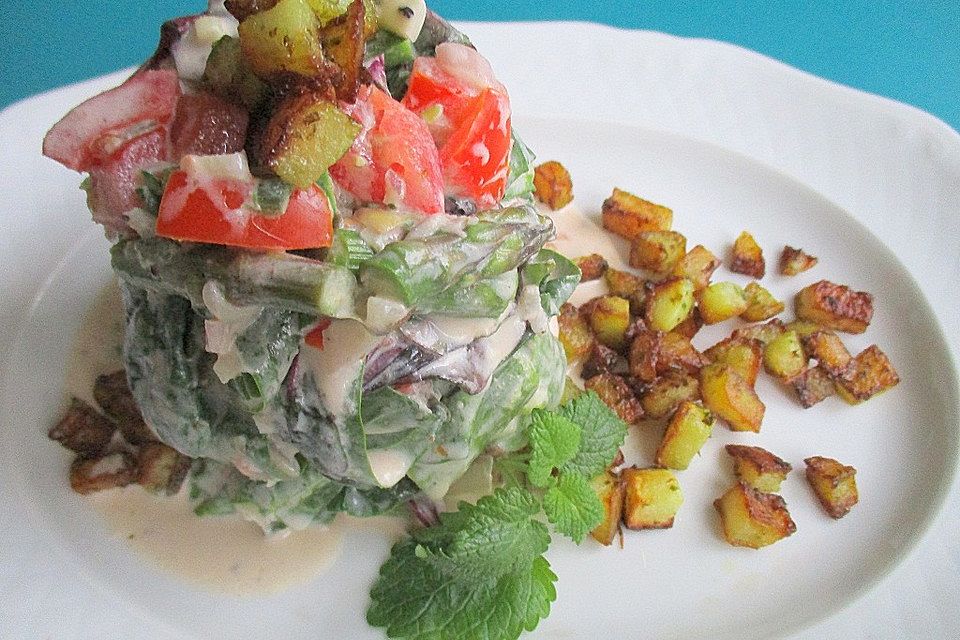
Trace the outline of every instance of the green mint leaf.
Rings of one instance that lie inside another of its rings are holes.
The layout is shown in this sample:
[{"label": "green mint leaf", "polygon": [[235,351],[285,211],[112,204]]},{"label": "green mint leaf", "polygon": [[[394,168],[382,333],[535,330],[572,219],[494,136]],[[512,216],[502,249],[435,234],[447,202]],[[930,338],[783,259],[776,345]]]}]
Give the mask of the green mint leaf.
[{"label": "green mint leaf", "polygon": [[548,519],[559,532],[569,537],[578,544],[584,539],[585,535],[598,526],[602,521],[604,512],[603,507],[597,495],[589,485],[587,479],[580,475],[561,474],[556,485],[546,491],[543,501],[543,507]]},{"label": "green mint leaf", "polygon": [[535,487],[546,487],[551,483],[553,470],[565,464],[576,456],[581,446],[581,426],[560,414],[541,409],[534,409],[531,415],[531,423],[527,433],[531,449],[528,473],[528,479]]},{"label": "green mint leaf", "polygon": [[559,413],[582,428],[579,449],[575,456],[560,467],[561,473],[578,474],[588,479],[594,477],[604,471],[612,461],[618,449],[622,445],[627,432],[627,425],[603,403],[595,392],[587,391],[560,408]]}]

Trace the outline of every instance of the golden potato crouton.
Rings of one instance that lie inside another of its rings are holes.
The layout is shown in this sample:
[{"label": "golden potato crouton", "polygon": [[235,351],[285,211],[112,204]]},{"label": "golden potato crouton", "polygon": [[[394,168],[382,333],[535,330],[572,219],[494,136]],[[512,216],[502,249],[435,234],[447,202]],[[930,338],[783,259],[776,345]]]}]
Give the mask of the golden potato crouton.
[{"label": "golden potato crouton", "polygon": [[734,242],[730,270],[735,273],[743,274],[760,280],[765,275],[765,263],[760,246],[749,232],[743,231]]},{"label": "golden potato crouton", "polygon": [[192,465],[192,459],[181,454],[173,448],[158,442],[143,445],[137,455],[137,461],[138,471],[137,482],[150,492],[171,496],[178,493]]},{"label": "golden potato crouton", "polygon": [[731,367],[724,364],[712,364],[700,369],[700,389],[704,404],[715,414],[726,421],[732,430],[759,432],[765,410],[765,406],[748,382]]},{"label": "golden potato crouton", "polygon": [[671,469],[682,470],[687,469],[692,459],[700,450],[711,434],[714,420],[712,415],[709,411],[698,404],[688,401],[683,401],[671,418],[655,455],[655,462],[658,466]]},{"label": "golden potato crouton", "polygon": [[659,281],[673,274],[676,266],[686,253],[686,238],[680,233],[673,231],[647,231],[639,233],[632,242],[629,257],[630,266],[651,272],[652,279]]},{"label": "golden potato crouton", "polygon": [[710,361],[695,348],[689,338],[674,331],[663,334],[660,343],[655,365],[657,374],[663,374],[670,370],[677,369],[684,370],[692,374],[698,373],[700,368]]},{"label": "golden potato crouton", "polygon": [[838,379],[844,376],[851,366],[852,357],[840,338],[837,334],[829,330],[822,330],[813,333],[803,339],[803,346],[807,355],[817,360],[820,367],[832,377]]},{"label": "golden potato crouton", "polygon": [[720,266],[720,260],[711,252],[701,245],[697,245],[692,249],[679,261],[674,270],[674,276],[685,277],[693,282],[696,292],[708,286],[713,273]]},{"label": "golden potato crouton", "polygon": [[687,317],[672,329],[673,332],[692,340],[703,326],[703,321],[698,308],[694,305]]},{"label": "golden potato crouton", "polygon": [[574,261],[577,265],[581,272],[581,282],[593,281],[603,277],[608,267],[607,260],[598,254],[592,254],[578,258]]},{"label": "golden potato crouton", "polygon": [[638,276],[627,272],[608,267],[603,275],[607,284],[610,294],[628,299],[630,303],[631,312],[635,315],[642,315],[646,293],[644,280]]},{"label": "golden potato crouton", "polygon": [[87,494],[107,489],[125,486],[135,481],[137,477],[136,461],[133,456],[124,452],[116,452],[97,457],[77,458],[72,464],[70,470],[70,484],[74,491],[81,494]]},{"label": "golden potato crouton", "polygon": [[731,337],[726,339],[707,349],[704,354],[711,362],[728,365],[742,377],[753,388],[761,368],[763,349],[762,344],[757,340],[739,340]]},{"label": "golden potato crouton", "polygon": [[675,516],[683,502],[683,495],[679,483],[673,473],[664,469],[630,467],[621,472],[625,487],[625,495],[623,513],[623,522],[626,527],[633,530],[663,528],[673,527]]},{"label": "golden potato crouton", "polygon": [[784,330],[796,332],[802,341],[816,332],[824,330],[824,327],[815,322],[804,320],[794,320],[784,326]]},{"label": "golden potato crouton", "polygon": [[818,260],[816,257],[807,254],[801,249],[796,249],[787,245],[784,248],[780,257],[779,266],[780,273],[789,276],[794,276],[800,273],[808,270],[817,264]]},{"label": "golden potato crouton", "polygon": [[645,389],[641,396],[641,403],[647,416],[655,419],[668,417],[685,401],[692,401],[697,399],[699,394],[699,382],[697,378],[682,370],[670,370],[655,380]]},{"label": "golden potato crouton", "polygon": [[559,333],[558,337],[564,349],[568,362],[575,362],[584,358],[589,354],[595,339],[586,320],[573,305],[566,303],[561,306],[558,316]]},{"label": "golden potato crouton", "polygon": [[657,366],[663,333],[649,330],[638,320],[633,328],[628,360],[631,375],[640,380],[648,383],[653,382],[657,375]]},{"label": "golden potato crouton", "polygon": [[698,294],[698,305],[703,321],[707,324],[715,324],[740,315],[746,310],[749,304],[743,289],[738,285],[732,282],[717,282],[709,285]]},{"label": "golden potato crouton", "polygon": [[796,315],[800,319],[815,322],[827,328],[853,333],[863,333],[869,325],[873,314],[873,296],[866,292],[857,292],[844,285],[839,285],[823,280],[803,289],[796,295],[795,302]]},{"label": "golden potato crouton", "polygon": [[900,380],[896,371],[887,356],[875,345],[871,345],[852,360],[849,368],[842,377],[836,379],[838,394],[847,402],[851,404],[858,404],[897,385]]},{"label": "golden potato crouton", "polygon": [[591,532],[591,536],[601,544],[608,546],[612,543],[616,535],[620,531],[624,500],[624,483],[618,474],[607,471],[590,481],[591,486],[599,498],[604,509],[604,516],[602,522]]},{"label": "golden potato crouton", "polygon": [[767,320],[779,314],[784,311],[785,307],[784,303],[774,298],[772,294],[765,288],[755,282],[751,282],[744,287],[744,292],[747,298],[748,304],[747,308],[740,314],[741,318],[749,322],[757,322]]},{"label": "golden potato crouton", "polygon": [[669,208],[647,201],[628,192],[615,188],[611,196],[604,201],[602,207],[602,223],[604,228],[628,240],[633,240],[643,231],[671,230],[673,214]]},{"label": "golden potato crouton", "polygon": [[129,388],[125,370],[121,369],[112,373],[98,376],[95,381],[93,389],[94,398],[106,415],[116,422],[117,426],[127,442],[134,445],[138,445],[157,441],[156,436],[146,424]]},{"label": "golden potato crouton", "polygon": [[556,161],[547,161],[535,167],[534,172],[534,192],[537,199],[553,210],[558,210],[570,203],[573,199],[572,180],[568,170],[560,163]]},{"label": "golden potato crouton", "polygon": [[585,381],[585,388],[596,392],[600,399],[626,423],[634,424],[644,417],[644,411],[632,388],[622,377],[607,373],[603,373],[593,377]]},{"label": "golden potato crouton", "polygon": [[731,338],[735,340],[744,340],[755,339],[765,346],[776,337],[785,331],[784,323],[778,318],[774,318],[764,324],[757,324],[739,328],[731,334]]},{"label": "golden potato crouton", "polygon": [[804,408],[811,407],[836,393],[836,387],[834,381],[827,372],[818,366],[814,366],[805,369],[797,375],[789,379],[788,382],[795,392],[799,401]]},{"label": "golden potato crouton", "polygon": [[651,329],[664,332],[671,331],[686,319],[694,306],[694,290],[692,282],[685,278],[673,278],[654,286],[647,296],[644,315],[647,325]]},{"label": "golden potato crouton", "polygon": [[48,431],[48,437],[58,442],[65,447],[84,456],[92,456],[98,454],[107,447],[117,427],[113,422],[98,412],[86,402],[74,397],[67,411],[58,423]]},{"label": "golden potato crouton", "polygon": [[763,360],[765,368],[770,374],[783,380],[791,378],[801,373],[807,366],[808,357],[804,351],[799,336],[793,331],[786,331],[769,342],[763,352]]},{"label": "golden potato crouton", "polygon": [[613,350],[599,343],[594,343],[589,355],[585,361],[581,370],[581,377],[585,379],[604,373],[610,373],[623,376],[630,373],[627,360],[624,356]]},{"label": "golden potato crouton", "polygon": [[806,459],[806,476],[818,499],[823,507],[832,518],[839,519],[846,515],[858,501],[858,492],[855,479],[856,469],[850,466],[846,466],[833,459],[819,456],[815,456]]},{"label": "golden potato crouton", "polygon": [[602,296],[593,306],[589,316],[589,320],[592,331],[599,342],[615,350],[623,350],[626,346],[626,334],[630,324],[630,315],[629,300],[615,296]]},{"label": "golden potato crouton", "polygon": [[762,493],[742,482],[738,482],[722,496],[715,501],[714,505],[720,514],[724,536],[731,545],[758,549],[774,543],[794,533],[796,528],[783,499],[778,495]]},{"label": "golden potato crouton", "polygon": [[779,491],[783,481],[792,469],[791,465],[777,456],[760,447],[729,444],[724,447],[726,451],[734,460],[734,472],[739,480],[764,493],[775,493]]}]

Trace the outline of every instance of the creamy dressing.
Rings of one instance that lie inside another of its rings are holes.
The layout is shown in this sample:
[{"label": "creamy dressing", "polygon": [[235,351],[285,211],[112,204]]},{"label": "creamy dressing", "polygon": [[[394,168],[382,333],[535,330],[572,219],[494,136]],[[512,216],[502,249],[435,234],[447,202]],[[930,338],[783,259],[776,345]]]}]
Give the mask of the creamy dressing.
[{"label": "creamy dressing", "polygon": [[385,449],[383,450],[369,450],[368,459],[371,471],[380,486],[384,488],[391,488],[406,475],[415,460],[409,452],[397,449]]},{"label": "creamy dressing", "polygon": [[319,394],[326,408],[334,415],[340,415],[345,412],[349,393],[355,380],[360,373],[365,355],[379,342],[380,338],[369,331],[361,322],[350,319],[338,319],[332,321],[329,326],[323,333],[323,350],[305,344],[301,351],[302,362],[313,372]]}]

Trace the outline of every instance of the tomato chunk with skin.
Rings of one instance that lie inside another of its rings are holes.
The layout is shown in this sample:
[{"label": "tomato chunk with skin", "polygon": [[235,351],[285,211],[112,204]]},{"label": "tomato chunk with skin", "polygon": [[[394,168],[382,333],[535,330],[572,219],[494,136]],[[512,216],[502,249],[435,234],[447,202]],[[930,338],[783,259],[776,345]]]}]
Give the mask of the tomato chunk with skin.
[{"label": "tomato chunk with skin", "polygon": [[329,246],[332,238],[332,215],[325,194],[317,185],[305,190],[293,190],[284,213],[274,216],[264,215],[246,206],[255,185],[249,182],[230,178],[195,176],[181,170],[171,174],[161,201],[156,230],[157,235],[177,240],[199,242],[265,250],[287,250],[313,248]]}]

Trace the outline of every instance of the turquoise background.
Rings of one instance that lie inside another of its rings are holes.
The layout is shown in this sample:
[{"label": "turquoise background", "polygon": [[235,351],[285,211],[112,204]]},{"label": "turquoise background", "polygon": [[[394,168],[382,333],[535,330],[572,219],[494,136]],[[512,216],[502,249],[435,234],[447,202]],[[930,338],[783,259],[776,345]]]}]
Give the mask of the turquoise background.
[{"label": "turquoise background", "polygon": [[[844,0],[825,2],[739,0],[630,2],[560,0],[540,2],[498,2],[490,0],[433,0],[429,6],[448,18],[466,20],[587,20],[623,27],[656,30],[683,36],[712,38],[742,45],[826,78],[914,105],[960,128],[960,0],[900,0]],[[92,77],[137,63],[152,52],[160,22],[171,17],[204,9],[204,0],[120,0],[113,2],[25,2],[2,0],[0,7],[0,107],[40,91]]]}]

